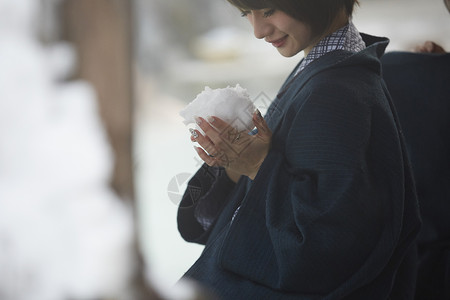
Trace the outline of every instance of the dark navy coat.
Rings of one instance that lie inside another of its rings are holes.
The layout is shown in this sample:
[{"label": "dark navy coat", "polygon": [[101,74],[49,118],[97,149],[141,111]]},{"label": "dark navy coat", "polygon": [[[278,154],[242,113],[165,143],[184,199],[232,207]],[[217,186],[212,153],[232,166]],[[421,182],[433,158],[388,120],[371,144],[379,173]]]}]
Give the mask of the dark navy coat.
[{"label": "dark navy coat", "polygon": [[[383,53],[388,41],[364,35],[365,43],[371,46],[356,54],[344,51],[331,52],[314,61],[296,77],[291,74],[268,111],[266,119],[273,133],[272,147],[253,182],[242,176],[237,184],[233,184],[220,169],[203,166],[191,180],[178,210],[178,226],[181,234],[188,241],[206,244],[204,252],[184,276],[198,281],[224,299],[412,299],[414,290],[416,266],[415,241],[420,225],[415,188],[398,121],[382,79],[379,58]],[[205,231],[197,220],[199,214],[215,216],[215,222]],[[207,202],[209,209],[199,210]],[[237,207],[239,211],[232,220]]]},{"label": "dark navy coat", "polygon": [[450,299],[450,80],[450,54],[430,54],[399,52],[390,52],[382,57],[383,75],[397,110],[401,126],[403,130],[416,184],[420,210],[423,224],[418,239],[419,264],[416,295],[416,299],[426,300],[433,299]]}]

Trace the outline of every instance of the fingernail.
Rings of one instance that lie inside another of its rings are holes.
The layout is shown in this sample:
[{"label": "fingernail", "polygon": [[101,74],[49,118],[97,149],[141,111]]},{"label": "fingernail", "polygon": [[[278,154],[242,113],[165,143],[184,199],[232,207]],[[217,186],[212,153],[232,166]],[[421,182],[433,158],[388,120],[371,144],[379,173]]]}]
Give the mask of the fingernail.
[{"label": "fingernail", "polygon": [[209,123],[214,123],[215,119],[214,117],[210,116],[208,116],[207,119]]},{"label": "fingernail", "polygon": [[199,137],[198,133],[193,129],[192,128],[190,129],[189,130],[193,138],[196,139]]},{"label": "fingernail", "polygon": [[263,118],[260,111],[258,109],[256,110],[257,118],[260,122]]},{"label": "fingernail", "polygon": [[195,118],[194,116],[195,122],[196,120],[197,125],[201,125],[202,121],[202,119],[201,118],[196,116]]}]

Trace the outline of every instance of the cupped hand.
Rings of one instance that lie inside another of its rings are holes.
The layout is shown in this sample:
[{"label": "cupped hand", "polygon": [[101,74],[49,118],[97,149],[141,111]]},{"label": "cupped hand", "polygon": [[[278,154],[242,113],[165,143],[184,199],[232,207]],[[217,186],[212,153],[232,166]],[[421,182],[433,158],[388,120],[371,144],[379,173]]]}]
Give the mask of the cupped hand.
[{"label": "cupped hand", "polygon": [[198,126],[202,129],[205,134],[203,135],[197,130],[191,130],[192,135],[191,140],[198,143],[201,147],[196,147],[197,153],[204,162],[210,166],[220,166],[225,168],[229,173],[233,174],[246,175],[253,181],[269,151],[272,137],[272,133],[258,110],[253,116],[253,122],[259,132],[253,135],[246,131],[238,131],[229,124],[219,118],[214,116],[210,117],[206,120],[202,118],[196,118]]},{"label": "cupped hand", "polygon": [[421,53],[428,53],[443,54],[447,52],[439,45],[431,41],[427,41],[424,43],[419,45],[414,48],[414,52]]}]

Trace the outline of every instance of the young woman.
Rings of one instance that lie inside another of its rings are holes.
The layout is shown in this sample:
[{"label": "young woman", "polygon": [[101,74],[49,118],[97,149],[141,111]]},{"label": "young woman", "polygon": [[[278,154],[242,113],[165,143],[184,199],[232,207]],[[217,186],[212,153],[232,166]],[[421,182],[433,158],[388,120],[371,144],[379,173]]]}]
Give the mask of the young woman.
[{"label": "young woman", "polygon": [[293,69],[264,118],[257,111],[253,118],[256,129],[252,133],[238,132],[217,117],[196,120],[205,134],[193,130],[191,140],[199,143],[198,153],[205,164],[190,181],[178,211],[178,228],[187,241],[206,244],[203,254],[184,276],[198,281],[224,299],[407,299],[413,298],[416,263],[414,241],[420,225],[413,181],[398,122],[382,79],[379,59],[388,43],[386,39],[360,34],[350,20],[356,0],[230,0],[252,24],[255,36],[272,44],[283,56],[290,57],[304,50],[305,58]]}]

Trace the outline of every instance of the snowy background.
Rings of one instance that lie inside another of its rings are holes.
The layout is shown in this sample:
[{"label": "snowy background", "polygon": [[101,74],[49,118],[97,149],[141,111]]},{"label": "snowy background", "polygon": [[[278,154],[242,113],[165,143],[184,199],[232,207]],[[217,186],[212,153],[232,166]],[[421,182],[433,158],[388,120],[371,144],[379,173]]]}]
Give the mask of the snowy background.
[{"label": "snowy background", "polygon": [[[141,237],[144,242],[144,249],[149,262],[152,275],[166,286],[173,284],[195,261],[202,250],[201,246],[187,243],[181,239],[176,226],[177,201],[185,188],[186,179],[193,174],[200,164],[189,138],[189,132],[178,112],[207,86],[215,88],[238,84],[248,89],[251,99],[258,99],[257,107],[262,110],[276,94],[277,90],[302,55],[288,59],[281,57],[273,47],[263,41],[256,40],[249,25],[225,0],[189,0],[147,1],[138,1],[138,35],[137,72],[138,103],[136,116],[137,134],[135,151],[137,182],[137,193],[140,204]],[[354,23],[361,32],[390,37],[391,41],[388,51],[409,50],[426,40],[433,40],[450,50],[450,15],[441,0],[360,0],[361,5],[354,13]]]},{"label": "snowy background", "polygon": [[112,153],[97,111],[96,96],[91,86],[81,81],[66,81],[76,66],[76,55],[71,45],[56,43],[44,46],[38,39],[41,10],[40,1],[32,0],[0,0],[0,299],[11,300],[37,300],[88,299],[114,297],[123,293],[131,273],[132,220],[130,211],[109,187],[113,164]]}]

